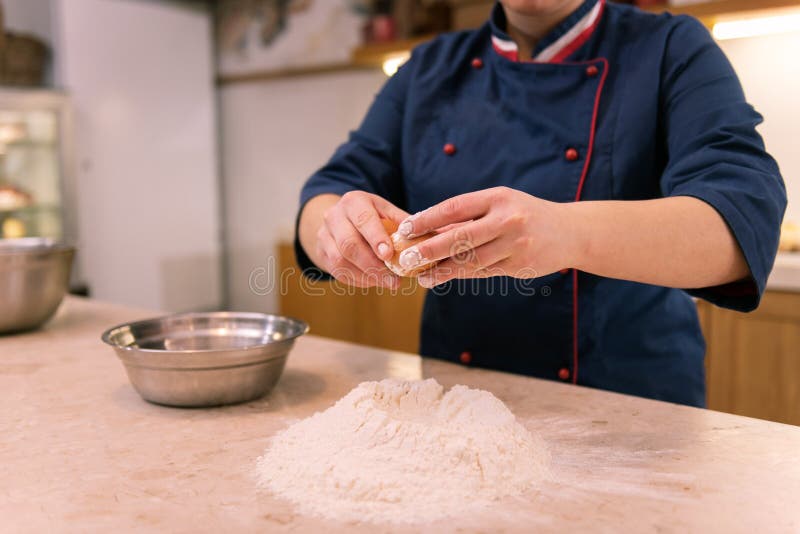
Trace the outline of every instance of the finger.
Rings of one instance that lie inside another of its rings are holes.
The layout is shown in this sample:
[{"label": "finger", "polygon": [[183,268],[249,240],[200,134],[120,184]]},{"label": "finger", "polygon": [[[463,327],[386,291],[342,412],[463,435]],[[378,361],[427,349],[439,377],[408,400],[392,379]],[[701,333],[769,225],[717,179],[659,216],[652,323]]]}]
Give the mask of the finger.
[{"label": "finger", "polygon": [[327,213],[325,223],[341,255],[356,266],[360,271],[377,273],[384,271],[388,272],[383,262],[379,259],[361,234],[347,217],[343,209],[334,209]]},{"label": "finger", "polygon": [[448,199],[425,210],[415,214],[401,222],[398,231],[401,235],[408,237],[423,235],[441,227],[482,217],[488,212],[495,195],[494,188],[480,191],[463,194]]},{"label": "finger", "polygon": [[321,255],[325,263],[323,267],[333,278],[342,283],[348,285],[356,285],[357,278],[356,273],[358,269],[348,261],[342,257],[329,230],[323,225],[319,232],[317,244]]},{"label": "finger", "polygon": [[375,276],[369,277],[349,261],[342,257],[331,234],[323,224],[318,237],[318,244],[319,250],[324,262],[323,268],[335,279],[341,283],[358,287],[371,287],[375,285],[383,285]]},{"label": "finger", "polygon": [[328,258],[328,266],[327,270],[334,279],[344,284],[364,288],[379,286],[387,286],[394,287],[390,282],[382,278],[375,273],[366,273],[362,271],[356,266],[340,255],[334,244],[334,250],[330,253],[325,253]]},{"label": "finger", "polygon": [[484,278],[492,276],[506,276],[510,274],[503,268],[508,266],[508,258],[512,255],[513,251],[506,239],[496,239],[469,251],[464,255],[450,258],[442,262],[432,269],[424,272],[418,276],[418,282],[424,287],[429,288],[443,283],[449,280],[459,278]]},{"label": "finger", "polygon": [[392,273],[384,274],[373,271],[367,272],[362,271],[356,266],[344,258],[340,256],[332,262],[333,266],[329,272],[336,280],[346,284],[364,288],[375,287],[384,287],[392,289],[399,287],[399,278]]},{"label": "finger", "polygon": [[382,216],[389,219],[398,224],[409,217],[408,213],[392,204],[392,203],[383,198],[376,195],[372,196],[374,206]]},{"label": "finger", "polygon": [[431,262],[461,255],[467,254],[474,249],[491,241],[498,237],[499,227],[490,216],[456,227],[430,238],[404,250],[400,255],[398,259],[400,266],[406,269],[412,269]]},{"label": "finger", "polygon": [[434,232],[438,234],[444,233],[452,229],[457,228],[474,221],[470,220],[469,221],[457,223],[450,224],[443,227],[437,228],[437,229],[432,232]]},{"label": "finger", "polygon": [[399,277],[389,271],[384,264],[376,260],[378,267],[365,270],[360,268],[342,255],[335,238],[327,226],[323,225],[317,242],[328,260],[327,271],[339,281],[359,287],[366,287],[379,286],[393,288],[399,287]]},{"label": "finger", "polygon": [[375,204],[381,197],[372,198],[366,195],[355,195],[343,199],[342,203],[346,216],[370,246],[376,256],[382,260],[389,260],[393,254],[393,248],[390,237],[380,220],[380,216]]},{"label": "finger", "polygon": [[362,288],[369,288],[380,284],[377,277],[367,275],[361,271],[354,265],[345,259],[341,257],[335,260],[330,272],[331,276],[340,283],[351,286]]}]

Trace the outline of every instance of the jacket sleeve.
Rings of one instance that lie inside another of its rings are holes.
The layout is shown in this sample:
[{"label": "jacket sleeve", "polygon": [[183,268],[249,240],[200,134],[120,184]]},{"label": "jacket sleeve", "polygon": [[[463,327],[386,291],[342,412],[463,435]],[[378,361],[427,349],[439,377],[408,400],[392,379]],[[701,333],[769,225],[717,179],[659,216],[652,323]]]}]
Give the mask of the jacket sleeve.
[{"label": "jacket sleeve", "polygon": [[334,194],[341,195],[354,190],[366,191],[383,197],[399,207],[404,207],[401,160],[401,142],[403,115],[406,93],[413,68],[414,56],[385,83],[375,99],[358,129],[351,133],[347,142],[339,146],[329,161],[308,179],[301,191],[299,208],[296,222],[294,247],[298,263],[305,274],[313,279],[328,278],[327,274],[316,268],[300,245],[297,229],[303,208],[310,199],[321,194]]},{"label": "jacket sleeve", "polygon": [[776,256],[781,223],[786,205],[786,191],[777,164],[765,150],[763,141],[755,128],[763,119],[746,101],[736,73],[723,53],[700,23],[691,17],[676,17],[663,57],[660,103],[667,158],[660,185],[663,196],[691,196],[702,200],[713,206],[726,222],[742,251],[750,271],[746,279],[721,286],[693,289],[688,292],[723,307],[750,312],[758,306]]}]

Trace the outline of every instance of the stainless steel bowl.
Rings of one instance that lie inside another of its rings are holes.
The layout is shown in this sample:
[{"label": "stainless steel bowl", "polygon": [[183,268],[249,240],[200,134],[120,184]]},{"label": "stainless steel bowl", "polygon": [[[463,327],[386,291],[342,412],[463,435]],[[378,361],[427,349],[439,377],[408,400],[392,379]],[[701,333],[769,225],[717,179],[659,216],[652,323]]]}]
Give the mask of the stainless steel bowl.
[{"label": "stainless steel bowl", "polygon": [[37,327],[49,320],[56,311],[68,289],[74,249],[49,239],[39,238],[24,238],[22,239],[0,239],[0,334],[29,330]]},{"label": "stainless steel bowl", "polygon": [[102,340],[113,347],[123,364],[134,388],[145,400],[159,404],[184,407],[201,407],[240,403],[263,396],[277,383],[295,339],[308,331],[308,325],[301,321],[282,316],[254,313],[215,312],[181,314],[120,325],[110,329],[102,335]]}]

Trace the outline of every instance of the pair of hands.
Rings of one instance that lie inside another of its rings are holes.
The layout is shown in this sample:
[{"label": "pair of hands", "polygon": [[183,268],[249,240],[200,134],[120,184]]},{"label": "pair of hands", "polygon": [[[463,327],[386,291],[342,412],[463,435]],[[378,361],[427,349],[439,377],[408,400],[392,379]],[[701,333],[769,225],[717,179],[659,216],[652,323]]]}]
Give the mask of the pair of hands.
[{"label": "pair of hands", "polygon": [[384,264],[394,253],[392,241],[379,219],[387,218],[399,224],[398,232],[408,238],[435,232],[432,237],[404,251],[399,258],[401,266],[408,268],[439,260],[438,266],[419,275],[418,282],[425,287],[432,287],[455,278],[484,278],[492,276],[509,276],[517,278],[533,278],[573,266],[577,247],[577,241],[568,214],[568,205],[546,201],[523,192],[505,187],[497,187],[454,197],[412,216],[378,196],[360,191],[349,192],[326,211],[316,237],[316,255],[321,267],[341,282],[360,287],[380,286],[393,288],[398,286],[400,280]]}]

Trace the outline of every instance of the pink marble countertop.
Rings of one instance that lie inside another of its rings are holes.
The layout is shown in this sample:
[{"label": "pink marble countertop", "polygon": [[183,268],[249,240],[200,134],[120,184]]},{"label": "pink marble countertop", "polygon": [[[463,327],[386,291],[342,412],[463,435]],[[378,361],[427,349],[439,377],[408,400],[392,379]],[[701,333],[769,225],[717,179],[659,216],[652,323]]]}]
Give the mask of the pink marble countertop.
[{"label": "pink marble countertop", "polygon": [[[281,381],[269,396],[251,403],[223,408],[190,410],[161,407],[143,402],[130,386],[120,362],[98,338],[104,329],[115,324],[152,315],[148,312],[69,297],[55,319],[38,332],[0,338],[0,532],[90,531],[95,532],[161,531],[166,532],[298,532],[469,531],[800,532],[800,428],[518,376],[473,369],[407,355],[308,336],[298,341]],[[551,448],[553,479],[539,485],[520,502],[500,502],[471,522],[457,520],[412,527],[331,523],[297,514],[290,505],[256,488],[253,467],[272,434],[297,420],[329,406],[361,381],[390,377],[412,378],[434,377],[447,387],[458,383],[489,390],[506,402],[525,426],[541,435]]]}]

